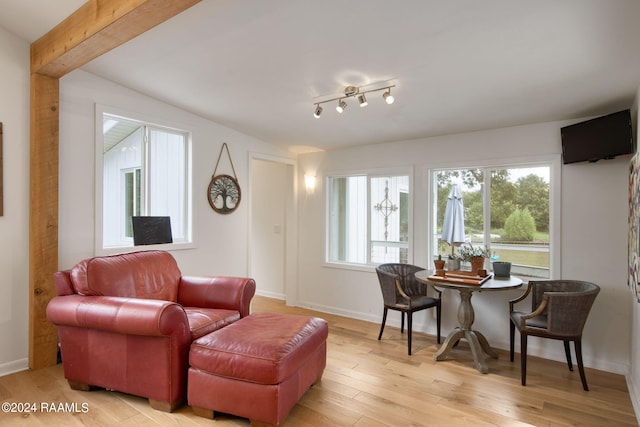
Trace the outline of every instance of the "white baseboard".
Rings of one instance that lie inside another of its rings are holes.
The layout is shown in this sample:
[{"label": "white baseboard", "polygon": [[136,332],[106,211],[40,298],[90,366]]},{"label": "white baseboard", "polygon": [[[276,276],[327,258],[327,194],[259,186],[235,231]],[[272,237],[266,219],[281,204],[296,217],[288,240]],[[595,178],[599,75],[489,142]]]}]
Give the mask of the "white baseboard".
[{"label": "white baseboard", "polygon": [[3,376],[29,369],[28,358],[23,358],[25,359],[21,359],[14,361],[0,364],[0,376]]},{"label": "white baseboard", "polygon": [[[380,309],[380,314],[363,313],[345,310],[333,307],[315,304],[303,301],[299,301],[297,306],[317,311],[370,322],[376,324],[379,329],[382,315],[382,309]],[[592,360],[585,357],[584,362],[585,367],[597,369],[603,371],[626,376],[629,371],[629,366],[601,360]],[[548,349],[542,349],[530,344],[528,351],[528,355],[562,362],[566,362],[563,346],[560,344],[558,348]],[[427,326],[424,322],[414,322],[412,330],[434,336],[436,335],[435,322]],[[396,316],[390,316],[387,320],[387,325],[400,328],[400,318],[397,314]],[[497,342],[493,341],[491,346],[497,349],[509,350],[509,343],[500,341]],[[443,340],[447,333],[443,331]],[[517,351],[519,354],[519,345]]]},{"label": "white baseboard", "polygon": [[286,298],[285,297],[282,293],[278,293],[260,290],[256,290],[256,295],[261,296],[268,298],[271,298],[280,300],[284,300]]},{"label": "white baseboard", "polygon": [[640,416],[639,418],[640,410],[640,403],[639,396],[635,388],[632,380],[630,374],[625,376],[630,397],[636,418],[640,426]]},{"label": "white baseboard", "polygon": [[[370,322],[380,324],[382,313],[382,309],[380,310],[380,314],[376,315],[356,312],[348,310],[339,309],[335,307],[320,305],[302,301],[298,301],[298,307],[304,308],[312,310],[341,316]],[[388,320],[387,324],[394,326],[396,326],[393,321]],[[399,327],[400,321],[397,322],[397,327]]]}]

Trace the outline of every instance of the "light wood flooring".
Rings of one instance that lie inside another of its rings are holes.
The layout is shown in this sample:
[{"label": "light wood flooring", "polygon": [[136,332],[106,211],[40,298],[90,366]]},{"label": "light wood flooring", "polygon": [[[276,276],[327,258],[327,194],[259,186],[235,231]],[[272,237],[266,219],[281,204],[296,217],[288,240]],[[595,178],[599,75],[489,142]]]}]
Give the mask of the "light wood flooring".
[{"label": "light wood flooring", "polygon": [[[397,328],[387,327],[382,341],[376,340],[380,325],[302,309],[287,307],[281,301],[255,296],[253,304],[253,312],[264,311],[313,315],[325,318],[329,323],[327,365],[322,380],[308,391],[290,413],[283,426],[321,427],[350,426],[365,427],[400,426],[638,426],[624,377],[591,369],[586,369],[590,392],[583,391],[577,370],[570,373],[564,363],[529,357],[527,387],[520,386],[519,357],[511,364],[507,352],[499,350],[499,360],[488,358],[489,374],[481,374],[473,368],[467,344],[463,341],[452,353],[452,360],[435,362],[433,357],[438,348],[434,337],[415,333],[413,356],[407,356],[406,337]],[[214,421],[196,416],[187,405],[170,414],[151,409],[146,399],[105,390],[85,392],[71,390],[64,379],[62,367],[58,366],[33,371],[27,371],[0,377],[0,402],[27,402],[61,404],[77,404],[78,412],[16,414],[0,412],[1,426],[214,426],[250,426],[249,420],[217,413]]]}]

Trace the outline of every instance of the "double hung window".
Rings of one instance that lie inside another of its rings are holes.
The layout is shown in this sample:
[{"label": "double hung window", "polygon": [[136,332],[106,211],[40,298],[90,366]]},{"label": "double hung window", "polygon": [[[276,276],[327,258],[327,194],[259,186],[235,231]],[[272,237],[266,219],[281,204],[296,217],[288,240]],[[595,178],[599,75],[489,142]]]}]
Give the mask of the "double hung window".
[{"label": "double hung window", "polygon": [[389,262],[410,262],[411,209],[410,174],[399,174],[377,175],[363,174],[345,176],[328,176],[327,181],[327,219],[327,261],[331,263],[374,265]]}]

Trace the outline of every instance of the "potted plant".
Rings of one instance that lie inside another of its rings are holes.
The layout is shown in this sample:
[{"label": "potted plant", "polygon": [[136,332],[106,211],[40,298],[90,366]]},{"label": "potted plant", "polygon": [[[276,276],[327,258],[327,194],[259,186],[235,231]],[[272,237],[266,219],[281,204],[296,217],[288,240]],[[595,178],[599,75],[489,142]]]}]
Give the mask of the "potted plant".
[{"label": "potted plant", "polygon": [[460,270],[460,264],[463,259],[459,254],[455,254],[453,253],[448,255],[448,269],[452,271]]},{"label": "potted plant", "polygon": [[463,260],[471,263],[471,271],[476,272],[484,268],[485,259],[490,257],[491,253],[489,249],[485,246],[485,248],[475,247],[470,243],[465,245],[460,248],[459,252],[463,259]]},{"label": "potted plant", "polygon": [[440,273],[444,271],[445,261],[444,259],[443,261],[441,255],[438,255],[438,259],[433,261],[436,269],[436,274],[439,275],[438,273]]},{"label": "potted plant", "polygon": [[510,276],[511,266],[511,262],[501,261],[494,261],[492,265],[493,265],[493,270],[496,278],[497,277],[508,277]]}]

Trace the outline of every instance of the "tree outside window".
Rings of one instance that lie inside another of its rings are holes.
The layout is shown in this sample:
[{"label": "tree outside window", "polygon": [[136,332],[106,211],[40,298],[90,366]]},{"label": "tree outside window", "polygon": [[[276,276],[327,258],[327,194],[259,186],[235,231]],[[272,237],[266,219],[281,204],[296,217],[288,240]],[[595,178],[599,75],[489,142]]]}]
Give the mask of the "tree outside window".
[{"label": "tree outside window", "polygon": [[535,277],[550,278],[550,166],[545,165],[541,166],[529,166],[490,168],[451,169],[433,171],[435,220],[433,243],[433,253],[446,255],[457,252],[458,248],[451,246],[441,238],[447,199],[454,184],[458,186],[463,198],[465,223],[465,241],[475,246],[487,246],[491,251],[493,260],[507,261],[512,263],[512,273]]}]

